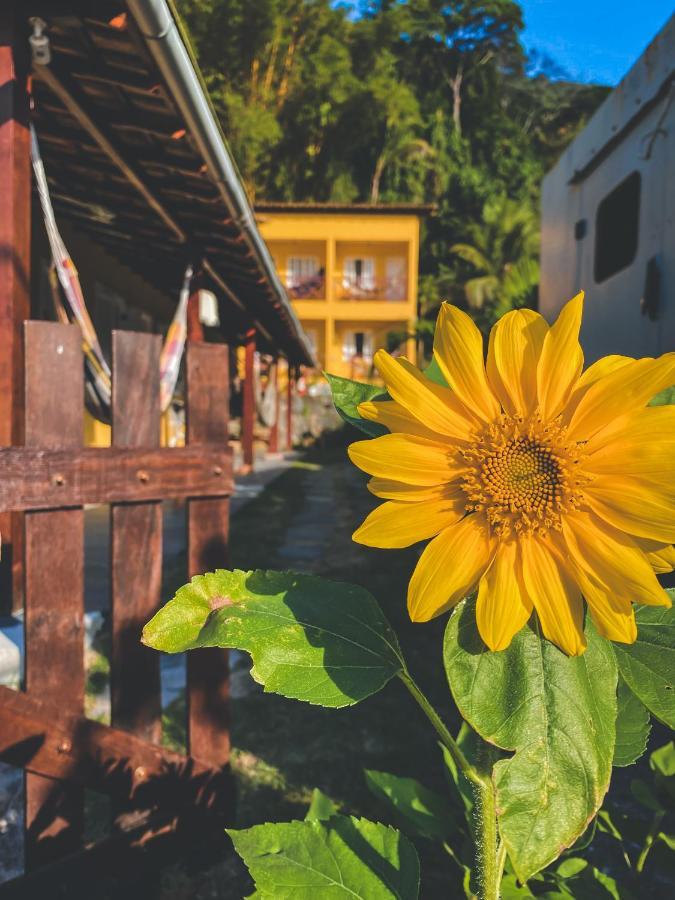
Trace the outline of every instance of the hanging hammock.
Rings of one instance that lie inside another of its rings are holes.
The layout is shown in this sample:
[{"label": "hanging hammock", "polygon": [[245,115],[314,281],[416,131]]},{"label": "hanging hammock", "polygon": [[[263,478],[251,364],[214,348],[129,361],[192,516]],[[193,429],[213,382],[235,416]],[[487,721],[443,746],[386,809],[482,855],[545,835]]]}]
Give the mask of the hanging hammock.
[{"label": "hanging hammock", "polygon": [[[31,124],[31,155],[34,173],[52,258],[50,273],[50,286],[58,319],[65,323],[76,322],[81,329],[85,364],[85,401],[90,414],[108,425],[111,421],[112,380],[110,367],[104,355],[95,329],[85,303],[77,271],[58,230],[52,205],[45,172],[34,127]],[[187,334],[187,308],[193,271],[192,265],[187,265],[177,307],[162,348],[160,358],[160,401],[162,413],[170,406],[177,382]],[[67,302],[68,310],[63,305],[59,285]]]}]

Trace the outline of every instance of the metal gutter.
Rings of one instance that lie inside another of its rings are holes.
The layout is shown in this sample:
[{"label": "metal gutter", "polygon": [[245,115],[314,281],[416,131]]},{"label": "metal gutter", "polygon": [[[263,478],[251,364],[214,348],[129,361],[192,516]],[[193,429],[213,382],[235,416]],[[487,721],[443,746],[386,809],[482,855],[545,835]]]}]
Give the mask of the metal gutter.
[{"label": "metal gutter", "polygon": [[140,31],[204,159],[211,177],[218,188],[232,218],[241,229],[250,248],[272,286],[291,327],[295,332],[299,347],[304,353],[307,362],[315,363],[310,346],[280,280],[269,251],[258,230],[252,209],[233,160],[230,154],[170,7],[165,0],[126,0],[128,8]]}]

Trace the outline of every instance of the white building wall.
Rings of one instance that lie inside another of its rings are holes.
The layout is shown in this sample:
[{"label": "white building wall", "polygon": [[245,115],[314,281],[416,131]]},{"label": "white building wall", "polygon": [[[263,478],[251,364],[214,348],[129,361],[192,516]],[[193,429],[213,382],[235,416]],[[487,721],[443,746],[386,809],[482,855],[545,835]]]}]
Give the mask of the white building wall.
[{"label": "white building wall", "polygon": [[[674,16],[546,177],[542,189],[542,236],[540,309],[547,318],[553,319],[564,302],[582,289],[587,293],[582,339],[589,362],[610,352],[634,356],[655,355],[675,349],[675,20]],[[600,283],[595,281],[594,262],[597,242],[596,219],[598,208],[607,195],[635,170],[641,174],[637,252],[632,263]],[[662,277],[656,318],[652,320],[642,309],[647,265],[654,257]],[[574,236],[576,225],[586,231],[583,237]]]}]

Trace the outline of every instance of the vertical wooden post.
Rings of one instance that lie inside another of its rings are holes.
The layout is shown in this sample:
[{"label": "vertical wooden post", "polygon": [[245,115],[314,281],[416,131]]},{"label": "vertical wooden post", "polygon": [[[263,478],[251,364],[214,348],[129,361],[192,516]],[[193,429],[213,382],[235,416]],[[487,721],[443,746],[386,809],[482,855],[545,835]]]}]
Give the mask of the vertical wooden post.
[{"label": "vertical wooden post", "polygon": [[[229,668],[227,651],[216,648],[193,650],[188,655],[188,751],[195,757],[218,767],[226,766],[230,755],[229,720]],[[188,343],[186,362],[187,388],[187,442],[191,445],[207,443],[228,444],[229,372],[228,348],[222,344]],[[207,498],[188,501],[188,577],[226,566],[228,558],[229,516],[229,498]]]},{"label": "vertical wooden post", "polygon": [[242,432],[242,447],[244,468],[249,471],[253,469],[254,459],[254,440],[255,404],[254,362],[256,347],[256,337],[255,330],[251,330],[246,334],[245,353],[245,371],[243,387]]},{"label": "vertical wooden post", "polygon": [[[25,593],[26,691],[50,707],[65,714],[82,715],[84,706],[84,673],[83,580],[84,528],[83,509],[79,507],[27,513],[25,517]],[[80,447],[83,439],[83,369],[80,331],[78,327],[30,320],[25,325],[26,399],[25,444],[51,449]],[[26,772],[26,869],[30,870],[77,849],[81,840],[83,821],[83,793],[80,787]],[[54,483],[63,476],[54,471]]]},{"label": "vertical wooden post", "polygon": [[270,430],[269,447],[270,453],[279,453],[280,398],[279,393],[279,359],[277,358],[273,364],[273,369],[270,373],[270,377],[273,381],[275,406],[274,413],[274,420]]},{"label": "vertical wooden post", "polygon": [[287,406],[286,410],[287,420],[287,448],[289,451],[293,449],[292,426],[292,421],[293,417],[292,413],[293,393],[293,371],[289,363],[288,367],[287,390]]},{"label": "vertical wooden post", "polygon": [[[161,597],[162,557],[162,507],[159,501],[142,503],[111,504],[111,523],[112,648],[111,661],[111,702],[112,724],[158,744],[161,737],[161,709],[159,655],[141,644],[139,638],[143,626],[159,607]],[[162,338],[158,335],[113,331],[112,444],[116,447],[158,447],[160,442],[160,401],[159,362]],[[140,482],[150,476],[140,470],[136,475]]]},{"label": "vertical wooden post", "polygon": [[194,277],[192,283],[191,292],[188,300],[187,315],[187,338],[189,342],[204,341],[204,332],[200,317],[199,310],[200,294],[198,278]]},{"label": "vertical wooden post", "polygon": [[[29,101],[27,86],[29,69],[28,46],[24,28],[25,16],[14,1],[0,5],[0,446],[21,445],[24,436],[23,321],[30,317],[31,166],[30,160]],[[2,537],[2,558],[0,562],[0,600],[17,609],[23,605],[23,515],[6,513],[0,515],[0,533]]]}]

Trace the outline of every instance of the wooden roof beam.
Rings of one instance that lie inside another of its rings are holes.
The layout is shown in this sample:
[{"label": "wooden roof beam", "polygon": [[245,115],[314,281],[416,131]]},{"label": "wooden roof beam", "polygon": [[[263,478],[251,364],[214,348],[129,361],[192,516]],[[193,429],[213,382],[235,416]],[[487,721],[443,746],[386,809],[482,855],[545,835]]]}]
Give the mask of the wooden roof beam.
[{"label": "wooden roof beam", "polygon": [[[77,91],[69,82],[67,76],[58,73],[53,65],[47,66],[34,66],[34,73],[58,98],[70,114],[93,139],[110,160],[122,173],[180,242],[188,244],[188,236],[161,202],[160,202],[101,127],[90,114],[77,96]],[[207,258],[202,261],[204,269],[212,280],[222,291],[225,297],[247,315],[251,313]],[[269,332],[255,319],[253,325],[266,339],[271,340]]]}]

